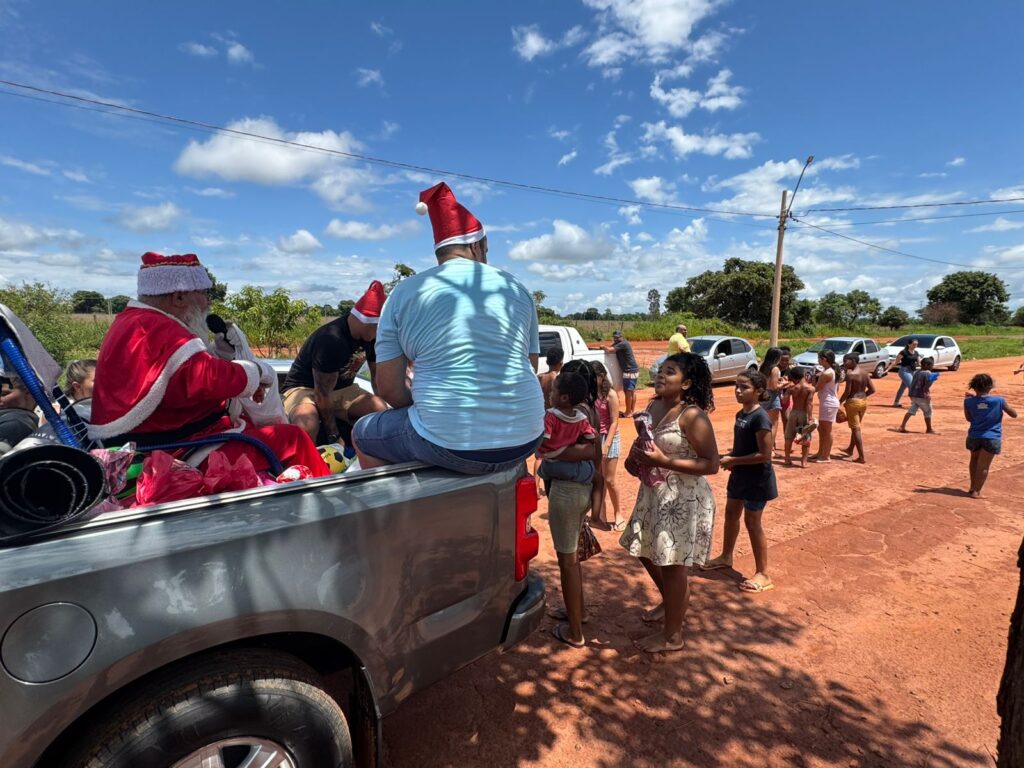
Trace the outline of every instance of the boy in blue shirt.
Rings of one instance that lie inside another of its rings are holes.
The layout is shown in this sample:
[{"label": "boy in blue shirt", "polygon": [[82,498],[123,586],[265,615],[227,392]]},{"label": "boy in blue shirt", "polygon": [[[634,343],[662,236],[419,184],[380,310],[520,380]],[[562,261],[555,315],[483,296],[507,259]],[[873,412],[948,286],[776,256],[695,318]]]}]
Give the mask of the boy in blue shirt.
[{"label": "boy in blue shirt", "polygon": [[990,395],[995,383],[990,375],[982,373],[974,376],[971,380],[969,386],[975,393],[974,397],[967,393],[964,400],[964,412],[966,420],[970,423],[966,444],[967,449],[971,452],[970,467],[970,484],[969,497],[980,498],[982,488],[987,479],[990,466],[995,456],[1001,452],[1002,422],[1004,412],[1012,418],[1017,418],[1017,413],[1002,397]]}]

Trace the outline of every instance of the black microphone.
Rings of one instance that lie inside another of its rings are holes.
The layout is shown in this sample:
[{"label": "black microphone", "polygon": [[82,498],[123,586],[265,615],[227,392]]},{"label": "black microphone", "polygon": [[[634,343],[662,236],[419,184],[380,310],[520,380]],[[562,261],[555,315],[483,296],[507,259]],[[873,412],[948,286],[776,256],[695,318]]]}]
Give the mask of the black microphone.
[{"label": "black microphone", "polygon": [[209,314],[206,318],[206,325],[211,332],[215,334],[224,334],[226,337],[227,329],[226,323],[218,314]]}]

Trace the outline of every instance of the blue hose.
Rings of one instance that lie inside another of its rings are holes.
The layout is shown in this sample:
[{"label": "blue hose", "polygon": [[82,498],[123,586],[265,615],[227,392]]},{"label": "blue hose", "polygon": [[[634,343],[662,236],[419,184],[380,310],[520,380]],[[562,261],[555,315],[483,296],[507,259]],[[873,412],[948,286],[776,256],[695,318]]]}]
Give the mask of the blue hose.
[{"label": "blue hose", "polygon": [[221,433],[192,440],[160,445],[137,447],[136,451],[142,453],[151,452],[159,450],[167,452],[172,452],[181,448],[202,447],[225,442],[241,442],[253,446],[262,452],[270,467],[271,472],[276,476],[284,472],[284,466],[271,448],[262,441],[251,436],[237,433]]},{"label": "blue hose", "polygon": [[65,445],[76,448],[83,447],[66,423],[57,413],[46,395],[42,384],[27,361],[12,334],[4,323],[0,323],[0,350],[13,366],[18,375],[23,381],[43,413],[47,422],[51,424],[59,440]]}]

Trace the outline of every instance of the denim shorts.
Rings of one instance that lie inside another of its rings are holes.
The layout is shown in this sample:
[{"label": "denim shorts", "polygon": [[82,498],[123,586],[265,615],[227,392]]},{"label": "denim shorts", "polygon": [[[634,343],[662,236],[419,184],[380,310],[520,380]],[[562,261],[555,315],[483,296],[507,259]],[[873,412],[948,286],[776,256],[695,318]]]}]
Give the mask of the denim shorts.
[{"label": "denim shorts", "polygon": [[621,453],[621,433],[617,431],[610,444],[606,455],[605,456],[606,459],[616,459],[620,457]]},{"label": "denim shorts", "polygon": [[764,510],[768,503],[768,500],[742,500],[743,508],[755,512],[760,512]]},{"label": "denim shorts", "polygon": [[770,393],[770,398],[764,406],[765,411],[778,410],[782,410],[782,398],[780,392],[777,391]]},{"label": "denim shorts", "polygon": [[622,377],[622,381],[623,391],[635,391],[637,387],[639,375],[638,370],[633,372],[623,372]]},{"label": "denim shorts", "polygon": [[410,421],[408,407],[369,414],[359,419],[353,429],[353,435],[360,451],[392,464],[417,461],[469,475],[479,475],[502,471],[519,465],[538,448],[544,436],[539,436],[528,444],[505,449],[474,451],[453,451],[431,443],[416,432]]},{"label": "denim shorts", "polygon": [[538,476],[545,481],[562,480],[577,483],[592,483],[595,473],[594,463],[589,461],[574,462],[560,461],[556,459],[544,459],[540,465]]},{"label": "denim shorts", "polygon": [[968,437],[966,440],[966,448],[972,452],[982,450],[998,456],[1001,452],[1001,439],[997,438],[974,438]]},{"label": "denim shorts", "polygon": [[932,404],[930,398],[911,397],[911,405],[907,412],[911,416],[916,414],[920,409],[923,413],[926,418],[932,418]]}]

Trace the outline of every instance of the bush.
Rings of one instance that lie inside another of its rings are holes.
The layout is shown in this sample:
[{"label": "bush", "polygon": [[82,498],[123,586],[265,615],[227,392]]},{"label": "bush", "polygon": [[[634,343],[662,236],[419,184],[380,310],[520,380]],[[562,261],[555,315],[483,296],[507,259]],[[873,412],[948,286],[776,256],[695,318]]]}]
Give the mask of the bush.
[{"label": "bush", "polygon": [[109,322],[90,319],[76,318],[71,315],[72,306],[70,297],[67,293],[40,282],[30,284],[26,282],[19,286],[0,289],[0,302],[8,306],[30,329],[42,345],[62,367],[76,357],[95,356],[104,335],[109,327]]},{"label": "bush", "polygon": [[322,322],[318,308],[310,308],[305,301],[292,299],[286,289],[280,287],[269,294],[255,286],[244,286],[239,292],[229,296],[224,305],[226,315],[241,327],[254,347],[260,347],[271,355],[276,355],[292,346],[293,333],[305,323],[315,329]]},{"label": "bush", "polygon": [[1024,305],[1020,306],[1022,307],[1018,307],[1012,315],[1011,324],[1015,326],[1024,326]]},{"label": "bush", "polygon": [[929,324],[942,325],[957,324],[960,320],[960,308],[957,304],[950,302],[936,302],[929,304],[920,311],[920,315],[923,321]]}]

